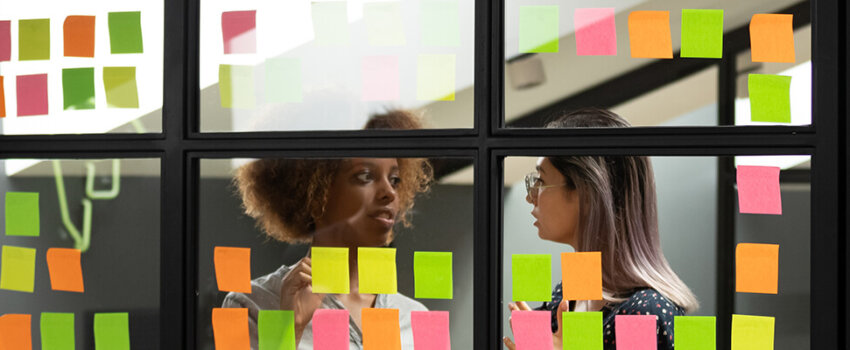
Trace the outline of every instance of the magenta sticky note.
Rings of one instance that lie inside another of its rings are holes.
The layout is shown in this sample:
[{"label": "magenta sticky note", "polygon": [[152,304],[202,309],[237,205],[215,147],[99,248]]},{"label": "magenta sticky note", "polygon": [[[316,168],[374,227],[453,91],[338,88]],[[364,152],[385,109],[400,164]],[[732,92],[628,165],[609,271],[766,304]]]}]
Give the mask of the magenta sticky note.
[{"label": "magenta sticky note", "polygon": [[615,315],[615,332],[617,349],[642,350],[656,350],[657,346],[657,330],[656,323],[658,318],[654,315]]},{"label": "magenta sticky note", "polygon": [[11,54],[11,42],[10,21],[6,20],[7,21],[0,21],[0,61],[9,61]]},{"label": "magenta sticky note", "polygon": [[450,350],[451,346],[450,344],[449,311],[411,311],[411,325],[413,334],[414,348],[417,350]]},{"label": "magenta sticky note", "polygon": [[349,314],[348,310],[325,309],[317,309],[314,313],[312,318],[313,346],[313,350],[327,350],[348,349],[349,345]]},{"label": "magenta sticky note", "polygon": [[739,211],[741,213],[758,214],[769,214],[782,215],[781,194],[779,184],[779,178],[780,168],[767,166],[747,166],[741,165],[737,167],[737,180]]},{"label": "magenta sticky note", "polygon": [[256,10],[238,11],[223,12],[221,17],[222,33],[225,54],[244,53],[256,53]]},{"label": "magenta sticky note", "polygon": [[400,95],[400,89],[399,76],[400,72],[399,65],[399,61],[397,56],[367,56],[363,58],[362,67],[362,80],[363,84],[362,97],[363,101],[385,101],[398,100]]},{"label": "magenta sticky note", "polygon": [[515,340],[516,350],[530,350],[547,349],[552,348],[553,344],[551,325],[551,311],[524,311],[516,310],[511,312],[511,325]]},{"label": "magenta sticky note", "polygon": [[48,114],[48,101],[47,78],[47,74],[36,74],[32,75],[23,75],[17,76],[16,82],[17,86],[16,92],[17,98],[17,115],[21,116],[44,115]]},{"label": "magenta sticky note", "polygon": [[577,55],[617,55],[617,46],[615,16],[615,8],[581,8],[575,10],[574,15],[576,46],[577,44]]}]

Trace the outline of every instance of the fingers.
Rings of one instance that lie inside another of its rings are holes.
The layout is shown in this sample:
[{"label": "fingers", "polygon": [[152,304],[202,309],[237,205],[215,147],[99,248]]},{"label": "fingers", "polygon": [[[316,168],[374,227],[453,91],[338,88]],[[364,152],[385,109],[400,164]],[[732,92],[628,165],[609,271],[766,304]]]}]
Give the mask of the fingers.
[{"label": "fingers", "polygon": [[522,301],[519,301],[518,304],[520,310],[525,311],[529,311],[532,309],[527,305],[528,304]]},{"label": "fingers", "polygon": [[512,302],[508,304],[508,306],[510,311],[515,311],[519,310],[519,309],[515,303]]},{"label": "fingers", "polygon": [[516,346],[509,337],[503,337],[503,342],[508,350],[515,350],[516,348]]},{"label": "fingers", "polygon": [[555,333],[556,336],[560,335],[562,331],[563,316],[563,312],[567,312],[568,310],[568,304],[566,300],[562,300],[558,307],[558,312],[556,317],[557,325],[557,330]]}]

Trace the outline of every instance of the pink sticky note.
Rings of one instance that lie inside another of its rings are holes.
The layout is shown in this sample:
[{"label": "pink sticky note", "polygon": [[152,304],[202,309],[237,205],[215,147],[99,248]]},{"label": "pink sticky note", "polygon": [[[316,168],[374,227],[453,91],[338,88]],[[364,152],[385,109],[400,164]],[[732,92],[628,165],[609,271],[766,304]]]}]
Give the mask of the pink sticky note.
[{"label": "pink sticky note", "polygon": [[582,9],[576,9],[574,13],[575,33],[577,49],[577,55],[617,55],[617,46],[615,18],[615,8],[584,8]]},{"label": "pink sticky note", "polygon": [[240,53],[256,53],[256,10],[240,11],[223,12],[221,18],[222,31],[225,54]]},{"label": "pink sticky note", "polygon": [[399,64],[398,57],[394,56],[368,56],[363,58],[362,67],[363,92],[362,99],[365,101],[379,101],[398,100],[400,95],[399,74]]},{"label": "pink sticky note", "polygon": [[450,339],[449,316],[449,311],[411,311],[411,325],[413,334],[414,346],[415,350],[451,350]]},{"label": "pink sticky note", "polygon": [[654,315],[615,315],[615,321],[616,343],[617,349],[642,350],[655,350],[657,347],[657,334],[656,327],[657,317]]},{"label": "pink sticky note", "polygon": [[349,345],[349,314],[348,310],[317,309],[314,313],[312,318],[313,346],[313,350],[329,350],[348,349]]},{"label": "pink sticky note", "polygon": [[0,21],[0,61],[9,61],[11,54],[11,42],[10,21],[6,20],[7,21]]},{"label": "pink sticky note", "polygon": [[744,166],[742,165],[737,167],[737,180],[739,209],[740,213],[761,214],[771,214],[782,215],[781,194],[779,184],[779,178],[780,168],[776,167],[762,166]]},{"label": "pink sticky note", "polygon": [[17,76],[16,85],[17,83],[17,115],[21,116],[44,115],[48,114],[47,74],[37,74],[33,75],[25,75]]},{"label": "pink sticky note", "polygon": [[551,315],[551,311],[524,311],[516,310],[511,312],[511,324],[517,350],[535,350],[552,348]]}]

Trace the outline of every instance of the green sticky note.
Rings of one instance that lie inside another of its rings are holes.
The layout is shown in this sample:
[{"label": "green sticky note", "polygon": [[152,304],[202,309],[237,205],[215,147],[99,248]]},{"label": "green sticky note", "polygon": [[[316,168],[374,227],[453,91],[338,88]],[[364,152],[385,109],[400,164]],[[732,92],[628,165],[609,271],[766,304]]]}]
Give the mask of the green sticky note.
[{"label": "green sticky note", "polygon": [[253,66],[245,65],[231,65],[221,64],[219,67],[219,89],[222,108],[240,108],[247,109],[254,108],[256,101],[254,86],[254,73]]},{"label": "green sticky note", "polygon": [[519,19],[519,52],[533,52],[537,53],[546,52],[559,52],[559,6],[520,6]]},{"label": "green sticky note", "polygon": [[789,76],[761,74],[749,74],[748,79],[748,87],[750,100],[751,116],[751,121],[764,122],[791,123],[790,93],[791,77]]},{"label": "green sticky note", "polygon": [[404,33],[403,17],[400,2],[372,2],[363,4],[364,20],[366,24],[369,44],[375,46],[404,46],[406,41]]},{"label": "green sticky note", "polygon": [[683,9],[682,14],[681,37],[681,48],[680,57],[703,58],[722,58],[723,46],[723,26],[724,14],[723,10]]},{"label": "green sticky note", "polygon": [[349,43],[348,17],[347,10],[347,2],[343,1],[328,1],[324,2],[311,2],[311,13],[313,24],[315,42],[321,46],[345,45]]},{"label": "green sticky note", "polygon": [[562,334],[563,338],[562,343],[564,350],[603,350],[603,317],[602,312],[562,312]]},{"label": "green sticky note", "polygon": [[459,3],[455,0],[422,0],[420,3],[420,26],[421,42],[423,46],[460,46],[459,11]]},{"label": "green sticky note", "polygon": [[774,317],[753,316],[732,314],[732,321],[731,350],[774,350],[774,331],[775,321]]},{"label": "green sticky note", "polygon": [[34,288],[35,268],[36,249],[11,246],[2,246],[2,257],[0,257],[0,283],[0,289],[2,289],[32,293]]},{"label": "green sticky note", "polygon": [[417,99],[421,101],[454,101],[455,97],[455,83],[456,59],[454,54],[423,54],[418,56],[417,69]]},{"label": "green sticky note", "polygon": [[43,350],[75,350],[75,338],[74,313],[41,313],[40,324],[41,341]]},{"label": "green sticky note", "polygon": [[414,274],[415,298],[448,299],[453,299],[453,282],[452,259],[452,252],[436,252],[416,251],[414,254]]},{"label": "green sticky note", "polygon": [[393,294],[397,293],[396,253],[396,248],[384,248],[358,247],[358,265],[359,287],[360,293],[386,294]]},{"label": "green sticky note", "polygon": [[23,61],[28,60],[46,60],[50,58],[50,19],[28,19],[26,20],[19,20],[19,31],[18,35],[19,55],[19,60]]},{"label": "green sticky note", "polygon": [[265,72],[264,76],[265,86],[265,97],[267,102],[277,103],[300,102],[303,100],[302,91],[302,71],[300,59],[294,58],[286,58],[278,57],[265,60]]},{"label": "green sticky note", "polygon": [[312,289],[314,293],[323,293],[346,294],[350,293],[349,271],[348,248],[326,247],[311,247]]},{"label": "green sticky note", "polygon": [[107,106],[111,108],[139,108],[138,92],[136,80],[136,67],[103,67],[103,75],[104,85],[106,94]]},{"label": "green sticky note", "polygon": [[27,236],[36,237],[40,235],[39,192],[7,192],[5,196],[5,232],[7,236]]},{"label": "green sticky note", "polygon": [[69,68],[63,70],[62,80],[63,84],[64,109],[68,110],[95,109],[94,68]]},{"label": "green sticky note", "polygon": [[685,350],[716,350],[716,317],[710,316],[674,316],[674,342],[676,349]]},{"label": "green sticky note", "polygon": [[294,324],[294,313],[290,310],[260,310],[258,318],[258,340],[259,350],[296,350]]},{"label": "green sticky note", "polygon": [[512,301],[551,301],[551,289],[552,285],[551,278],[551,256],[547,254],[512,254],[512,288],[513,292]]},{"label": "green sticky note", "polygon": [[140,12],[136,11],[134,12],[110,12],[108,15],[108,25],[109,29],[111,53],[114,54],[139,53],[143,53],[143,48],[142,33],[140,19]]},{"label": "green sticky note", "polygon": [[130,350],[129,319],[128,313],[96,313],[94,316],[94,326],[95,350]]}]

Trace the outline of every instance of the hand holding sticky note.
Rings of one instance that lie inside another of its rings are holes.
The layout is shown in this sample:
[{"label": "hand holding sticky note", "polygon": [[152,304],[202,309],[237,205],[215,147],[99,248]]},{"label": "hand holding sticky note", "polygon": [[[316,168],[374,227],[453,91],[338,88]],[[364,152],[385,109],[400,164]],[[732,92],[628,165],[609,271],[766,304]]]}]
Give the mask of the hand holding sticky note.
[{"label": "hand holding sticky note", "polygon": [[773,244],[765,244],[739,243],[736,249],[736,292],[777,294],[778,288],[778,271],[779,245]]}]

